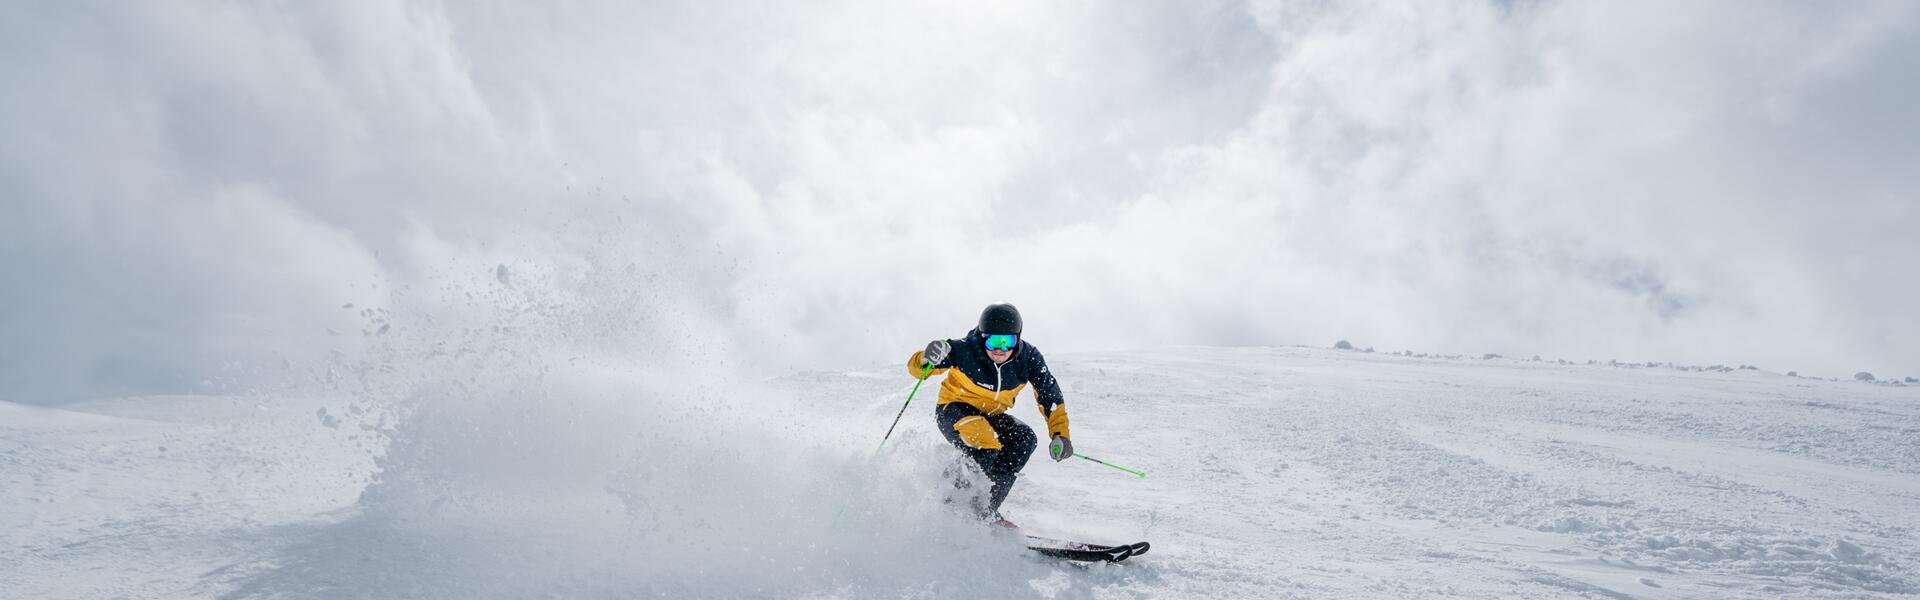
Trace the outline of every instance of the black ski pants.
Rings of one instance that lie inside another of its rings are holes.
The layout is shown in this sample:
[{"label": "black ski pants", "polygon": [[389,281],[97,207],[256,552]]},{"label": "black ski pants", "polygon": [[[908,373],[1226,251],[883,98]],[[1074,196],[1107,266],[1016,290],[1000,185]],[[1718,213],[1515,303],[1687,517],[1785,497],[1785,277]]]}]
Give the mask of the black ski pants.
[{"label": "black ski pants", "polygon": [[[1031,428],[1008,414],[987,415],[975,407],[961,402],[951,402],[937,406],[936,418],[940,430],[947,440],[977,464],[992,484],[984,506],[975,506],[983,517],[994,517],[1018,476],[1037,446],[1037,437]],[[955,482],[958,487],[967,487],[964,478]]]}]

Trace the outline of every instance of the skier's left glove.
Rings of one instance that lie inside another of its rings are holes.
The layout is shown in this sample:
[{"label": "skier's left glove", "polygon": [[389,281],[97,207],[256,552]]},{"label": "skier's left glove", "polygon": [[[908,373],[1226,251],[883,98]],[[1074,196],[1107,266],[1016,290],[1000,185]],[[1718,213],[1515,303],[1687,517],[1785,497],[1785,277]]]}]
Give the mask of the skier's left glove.
[{"label": "skier's left glove", "polygon": [[1059,436],[1053,436],[1049,448],[1050,457],[1057,462],[1062,461],[1073,456],[1073,448],[1071,442],[1066,438]]}]

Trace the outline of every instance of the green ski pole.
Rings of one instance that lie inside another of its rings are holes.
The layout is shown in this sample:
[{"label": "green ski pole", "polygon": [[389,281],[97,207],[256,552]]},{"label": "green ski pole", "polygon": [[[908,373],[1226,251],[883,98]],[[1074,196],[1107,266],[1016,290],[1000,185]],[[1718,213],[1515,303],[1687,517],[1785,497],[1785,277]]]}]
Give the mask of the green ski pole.
[{"label": "green ski pole", "polygon": [[1135,475],[1139,478],[1144,479],[1146,475],[1143,471],[1138,471],[1115,465],[1081,454],[1076,453],[1074,456],[1095,462],[1108,467]]},{"label": "green ski pole", "polygon": [[889,428],[876,450],[873,456],[877,459],[883,449],[886,442],[902,417],[920,386],[931,373],[931,363],[923,364],[923,373],[911,391],[893,423]]}]

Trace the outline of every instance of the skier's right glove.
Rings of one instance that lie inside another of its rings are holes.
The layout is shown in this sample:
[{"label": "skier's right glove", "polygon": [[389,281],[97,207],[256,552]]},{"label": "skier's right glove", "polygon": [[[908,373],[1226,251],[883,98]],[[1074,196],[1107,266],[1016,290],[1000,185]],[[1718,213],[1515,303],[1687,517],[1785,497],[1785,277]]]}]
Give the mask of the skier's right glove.
[{"label": "skier's right glove", "polygon": [[940,364],[943,360],[949,356],[951,350],[949,342],[945,340],[935,340],[927,345],[922,355],[923,361],[929,365],[935,365]]}]

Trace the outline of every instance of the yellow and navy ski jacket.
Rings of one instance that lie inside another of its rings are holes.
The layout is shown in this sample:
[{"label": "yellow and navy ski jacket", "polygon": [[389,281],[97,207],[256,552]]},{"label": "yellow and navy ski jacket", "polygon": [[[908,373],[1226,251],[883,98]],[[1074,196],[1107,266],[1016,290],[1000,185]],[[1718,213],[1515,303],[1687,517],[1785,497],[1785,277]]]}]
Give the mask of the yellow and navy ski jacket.
[{"label": "yellow and navy ski jacket", "polygon": [[960,339],[948,340],[952,350],[944,360],[924,369],[923,352],[914,352],[908,363],[909,374],[917,378],[947,373],[939,393],[938,404],[965,403],[990,416],[1002,414],[1012,407],[1018,394],[1031,383],[1050,437],[1056,435],[1070,440],[1069,423],[1062,392],[1039,350],[1024,340],[1019,341],[1013,355],[1005,364],[997,365],[986,355],[984,342],[976,329]]}]

